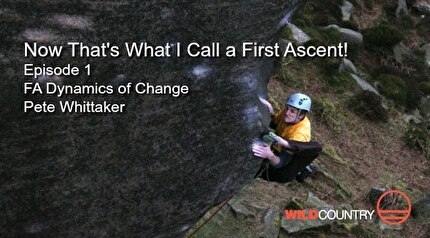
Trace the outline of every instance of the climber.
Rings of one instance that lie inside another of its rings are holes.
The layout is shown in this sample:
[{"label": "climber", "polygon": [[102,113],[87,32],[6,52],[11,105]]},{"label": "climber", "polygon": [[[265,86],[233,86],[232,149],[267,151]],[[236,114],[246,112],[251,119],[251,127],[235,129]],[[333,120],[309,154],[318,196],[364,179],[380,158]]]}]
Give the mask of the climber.
[{"label": "climber", "polygon": [[[307,95],[300,93],[293,93],[287,100],[284,108],[275,115],[272,105],[266,100],[259,98],[267,108],[272,117],[270,127],[274,129],[276,133],[271,133],[263,138],[267,141],[268,140],[273,143],[254,144],[252,148],[254,155],[265,159],[262,166],[261,170],[268,161],[270,163],[268,170],[276,173],[291,162],[294,151],[297,146],[297,142],[310,142],[311,138],[311,125],[306,113],[310,113],[311,105],[311,99]],[[296,179],[301,183],[312,171],[311,166],[306,166],[306,168],[302,169],[297,175]],[[307,143],[301,143],[305,145]],[[318,152],[318,147],[316,151]]]}]

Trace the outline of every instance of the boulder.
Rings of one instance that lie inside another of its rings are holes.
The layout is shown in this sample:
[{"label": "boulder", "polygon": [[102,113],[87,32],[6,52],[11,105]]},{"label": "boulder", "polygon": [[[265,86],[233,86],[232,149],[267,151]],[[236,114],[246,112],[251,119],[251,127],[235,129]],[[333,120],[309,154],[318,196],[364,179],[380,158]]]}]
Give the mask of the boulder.
[{"label": "boulder", "polygon": [[379,96],[380,96],[379,92],[373,86],[368,83],[363,79],[357,75],[353,73],[351,73],[352,78],[353,78],[360,87],[364,90],[366,90],[374,93]]},{"label": "boulder", "polygon": [[430,118],[430,96],[426,96],[428,97],[422,97],[420,105],[420,111],[424,117]]},{"label": "boulder", "polygon": [[[349,232],[351,232],[354,228],[358,226],[358,220],[356,219],[348,220],[350,219],[347,219],[343,220],[336,221],[337,225],[338,224],[342,227]],[[346,210],[348,211],[353,210],[353,208],[351,204],[342,204],[335,209],[341,212],[342,210]]]},{"label": "boulder", "polygon": [[[129,0],[107,1],[64,1],[45,0],[37,1],[18,0],[0,2],[0,8],[13,12],[14,17],[5,19],[3,14],[0,51],[5,57],[0,62],[2,72],[0,105],[2,109],[0,116],[2,131],[0,178],[2,182],[0,189],[0,237],[181,237],[208,209],[232,196],[244,185],[251,181],[260,164],[260,160],[255,160],[249,148],[253,140],[266,128],[270,118],[257,96],[265,96],[267,83],[272,69],[273,59],[252,57],[239,59],[192,57],[127,57],[122,50],[120,57],[72,57],[69,52],[58,58],[23,57],[24,40],[45,45],[52,44],[65,45],[71,40],[93,46],[108,42],[124,47],[125,42],[147,42],[152,45],[180,42],[182,47],[193,41],[206,46],[213,42],[239,47],[242,42],[251,40],[268,46],[277,41],[278,24],[288,10],[294,8],[299,1],[264,0],[214,2],[210,1],[133,1]],[[81,74],[76,77],[39,77],[34,82],[56,81],[58,85],[93,84],[120,84],[148,82],[152,85],[187,85],[191,92],[178,98],[168,95],[68,95],[60,98],[55,95],[22,95],[23,82],[33,82],[30,77],[23,77],[22,68],[25,63],[37,65],[57,65],[72,64],[83,68],[86,64],[91,63],[91,77]],[[127,106],[123,113],[99,114],[77,113],[22,113],[23,100],[52,102],[57,105],[62,101],[101,101],[123,103]]]},{"label": "boulder", "polygon": [[390,225],[383,222],[382,220],[378,220],[378,223],[380,230],[384,231],[385,230],[390,230],[399,231],[403,229],[403,224],[395,225]]},{"label": "boulder", "polygon": [[341,4],[340,8],[342,15],[342,20],[345,21],[350,21],[351,16],[353,9],[353,4],[351,2],[344,0],[342,6]]},{"label": "boulder", "polygon": [[422,14],[426,15],[430,15],[430,3],[422,2],[416,2],[418,3],[414,3],[412,7]]},{"label": "boulder", "polygon": [[292,31],[294,41],[299,45],[301,45],[305,43],[310,40],[311,40],[311,37],[304,32],[299,28],[298,27],[291,23],[286,26]]},{"label": "boulder", "polygon": [[363,42],[363,35],[359,32],[350,29],[344,28],[342,28],[338,26],[333,24],[326,27],[327,28],[332,28],[338,30],[341,35],[342,39],[352,44],[362,44]]},{"label": "boulder", "polygon": [[346,58],[342,58],[341,62],[339,66],[338,71],[339,73],[346,72],[351,72],[355,74],[357,74],[357,70],[355,66],[351,61]]},{"label": "boulder", "polygon": [[[323,229],[331,226],[334,222],[328,219],[324,220],[318,220],[320,219],[312,220],[286,219],[283,214],[281,221],[281,228],[289,234],[297,233],[305,231],[311,229]],[[307,199],[302,206],[305,207],[306,215],[310,211],[306,210],[310,208],[319,210],[323,209],[325,210],[334,209],[334,206],[328,204],[316,197],[313,193],[309,192]]]},{"label": "boulder", "polygon": [[263,214],[261,218],[261,230],[259,236],[261,238],[277,238],[279,234],[279,227],[276,222],[279,222],[279,213],[274,210],[270,208],[263,213]]},{"label": "boulder", "polygon": [[420,113],[419,110],[415,110],[414,109],[413,114],[403,114],[402,119],[407,123],[411,123],[418,124],[422,123],[423,119],[423,118]]},{"label": "boulder", "polygon": [[255,218],[259,211],[264,209],[264,208],[256,206],[255,204],[250,204],[245,201],[239,201],[241,200],[237,201],[227,203],[229,204],[232,211],[236,218],[243,219],[251,218]]},{"label": "boulder", "polygon": [[421,49],[425,51],[425,62],[428,68],[429,66],[430,68],[430,44],[426,44],[422,46]]},{"label": "boulder", "polygon": [[405,0],[399,0],[397,2],[397,6],[396,11],[395,13],[397,18],[399,18],[401,13],[408,14],[408,12],[407,5]]},{"label": "boulder", "polygon": [[402,63],[408,62],[412,62],[417,60],[417,56],[414,55],[413,52],[402,43],[397,43],[393,48],[393,50],[394,56],[397,62]]}]

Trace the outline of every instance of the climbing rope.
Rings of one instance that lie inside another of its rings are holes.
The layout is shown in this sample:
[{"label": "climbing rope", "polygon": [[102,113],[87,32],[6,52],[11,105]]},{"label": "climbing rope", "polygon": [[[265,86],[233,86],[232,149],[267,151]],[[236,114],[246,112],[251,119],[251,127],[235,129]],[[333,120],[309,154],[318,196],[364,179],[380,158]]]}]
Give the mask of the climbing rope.
[{"label": "climbing rope", "polygon": [[[216,221],[212,221],[211,223],[207,223],[210,221],[215,217],[228,202],[232,199],[234,195],[233,195],[222,204],[209,218],[196,229],[193,233],[188,236],[188,238],[190,238],[196,235],[199,230],[207,224],[209,224],[210,225],[206,232],[204,232],[203,237],[206,237],[216,225]],[[229,207],[222,212],[219,217],[221,222],[223,220],[226,213],[229,209],[230,208],[241,199],[249,187],[254,184],[256,180],[254,178],[254,180],[243,188],[243,192],[237,196],[237,197],[229,206]],[[266,163],[264,169],[260,171],[260,173],[255,177],[260,177],[265,170],[268,177],[268,171],[269,163]]]}]

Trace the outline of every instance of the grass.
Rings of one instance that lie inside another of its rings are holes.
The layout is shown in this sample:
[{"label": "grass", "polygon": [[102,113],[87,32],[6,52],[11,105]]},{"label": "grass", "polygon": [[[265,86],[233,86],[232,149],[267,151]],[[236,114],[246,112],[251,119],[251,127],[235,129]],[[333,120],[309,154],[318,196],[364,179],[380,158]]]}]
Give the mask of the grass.
[{"label": "grass", "polygon": [[402,106],[406,105],[406,84],[403,80],[402,78],[393,75],[387,74],[382,74],[377,78],[379,91],[385,96],[394,101],[397,105]]},{"label": "grass", "polygon": [[347,126],[347,118],[342,110],[341,112],[339,105],[336,104],[327,97],[323,97],[319,98],[315,98],[313,102],[313,108],[314,118],[322,122],[332,129],[337,132],[342,132]]},{"label": "grass", "polygon": [[348,166],[348,164],[349,164],[347,160],[342,158],[337,154],[336,150],[333,146],[329,144],[325,144],[323,149],[322,154],[325,155],[331,159],[332,161],[341,165]]}]

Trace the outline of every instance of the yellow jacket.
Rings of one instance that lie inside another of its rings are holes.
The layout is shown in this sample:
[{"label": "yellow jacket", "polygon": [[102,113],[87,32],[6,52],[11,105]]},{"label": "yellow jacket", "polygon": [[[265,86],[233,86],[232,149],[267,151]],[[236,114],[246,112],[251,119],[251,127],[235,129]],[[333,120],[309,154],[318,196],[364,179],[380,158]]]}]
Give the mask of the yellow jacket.
[{"label": "yellow jacket", "polygon": [[304,119],[295,124],[287,124],[284,119],[285,115],[285,109],[284,109],[280,111],[272,118],[274,125],[276,125],[275,129],[277,135],[282,137],[283,139],[304,142],[309,142],[311,139],[311,127],[309,119],[305,115]]}]

